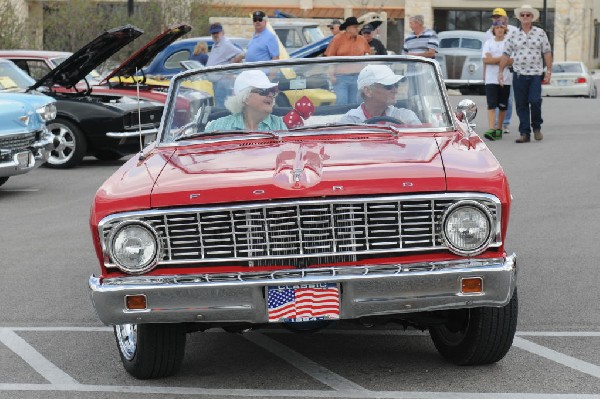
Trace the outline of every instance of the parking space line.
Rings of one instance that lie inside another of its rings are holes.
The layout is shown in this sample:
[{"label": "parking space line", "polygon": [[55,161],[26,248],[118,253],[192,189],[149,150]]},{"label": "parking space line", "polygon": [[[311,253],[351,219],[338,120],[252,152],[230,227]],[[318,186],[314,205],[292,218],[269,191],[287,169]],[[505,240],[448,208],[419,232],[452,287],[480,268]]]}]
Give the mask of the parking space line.
[{"label": "parking space line", "polygon": [[262,397],[334,398],[347,399],[353,398],[372,399],[378,398],[383,399],[389,398],[400,399],[512,399],[516,398],[523,399],[600,399],[600,394],[559,394],[537,393],[480,393],[458,392],[419,392],[397,391],[367,391],[363,390],[349,391],[303,390],[265,390],[231,389],[179,387],[135,386],[91,385],[80,384],[74,385],[30,384],[0,384],[0,391],[48,391],[91,392],[113,393],[146,394],[209,396]]},{"label": "parking space line", "polygon": [[44,357],[23,339],[14,332],[5,328],[0,328],[0,341],[9,349],[19,356],[31,367],[44,378],[53,384],[63,384],[74,385],[79,383],[69,375],[56,366]]},{"label": "parking space line", "polygon": [[534,354],[571,368],[600,379],[600,367],[595,365],[578,359],[561,353],[516,336],[513,341],[513,345],[519,348]]},{"label": "parking space line", "polygon": [[258,346],[272,353],[313,378],[334,389],[340,391],[366,391],[366,389],[359,385],[329,370],[324,367],[274,340],[260,333],[248,333],[243,335],[244,338]]},{"label": "parking space line", "polygon": [[[345,330],[325,329],[318,332],[317,334],[350,335],[388,335],[417,336],[428,337],[429,335],[427,331],[416,330],[412,329],[404,330],[391,329],[361,330]],[[106,326],[53,326],[43,327],[14,326],[10,327],[1,327],[9,330],[16,331],[51,332],[112,332],[114,328]],[[596,331],[517,331],[516,336],[523,337],[527,336],[532,337],[600,337],[600,332]],[[294,334],[288,330],[271,328],[272,329],[261,329],[260,332],[264,334]],[[215,328],[205,331],[205,333],[225,333],[222,329]]]},{"label": "parking space line", "polygon": [[522,336],[545,337],[600,337],[600,332],[578,332],[574,331],[558,332],[539,332],[531,331],[533,332],[525,331],[515,333],[518,336]]}]

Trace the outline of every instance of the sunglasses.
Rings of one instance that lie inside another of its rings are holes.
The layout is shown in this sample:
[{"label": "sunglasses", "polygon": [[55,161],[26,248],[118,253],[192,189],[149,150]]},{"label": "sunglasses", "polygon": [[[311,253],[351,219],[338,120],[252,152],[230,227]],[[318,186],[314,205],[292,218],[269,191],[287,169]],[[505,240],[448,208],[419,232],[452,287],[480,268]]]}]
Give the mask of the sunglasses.
[{"label": "sunglasses", "polygon": [[389,91],[394,89],[398,88],[399,84],[398,82],[390,85],[385,85],[378,83],[377,85]]},{"label": "sunglasses", "polygon": [[522,13],[521,12],[520,17],[531,17],[534,15],[530,13]]},{"label": "sunglasses", "polygon": [[274,87],[266,89],[254,88],[249,92],[254,93],[264,97],[271,95],[274,97],[278,95],[279,90],[277,86]]},{"label": "sunglasses", "polygon": [[263,20],[263,18],[261,17],[254,17],[253,20],[253,22],[262,22]]}]

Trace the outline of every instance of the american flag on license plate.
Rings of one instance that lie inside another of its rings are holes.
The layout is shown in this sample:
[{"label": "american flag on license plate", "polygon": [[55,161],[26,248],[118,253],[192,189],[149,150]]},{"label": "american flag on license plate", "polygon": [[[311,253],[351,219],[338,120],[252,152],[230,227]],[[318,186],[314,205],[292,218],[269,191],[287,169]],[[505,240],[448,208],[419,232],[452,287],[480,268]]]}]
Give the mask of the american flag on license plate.
[{"label": "american flag on license plate", "polygon": [[339,289],[336,283],[325,283],[323,284],[318,284],[287,286],[274,286],[268,287],[268,314],[269,322],[292,321],[303,321],[323,319],[339,319]]}]

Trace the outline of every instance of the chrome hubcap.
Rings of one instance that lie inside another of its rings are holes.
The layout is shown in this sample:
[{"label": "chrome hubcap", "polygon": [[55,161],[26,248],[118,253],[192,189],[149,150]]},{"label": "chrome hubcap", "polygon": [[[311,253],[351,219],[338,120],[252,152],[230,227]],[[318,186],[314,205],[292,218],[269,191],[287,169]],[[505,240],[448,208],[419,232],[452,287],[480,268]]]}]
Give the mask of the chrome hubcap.
[{"label": "chrome hubcap", "polygon": [[115,325],[115,331],[120,351],[124,357],[128,360],[132,360],[135,356],[137,345],[137,324],[125,324],[121,325]]},{"label": "chrome hubcap", "polygon": [[76,140],[73,132],[64,125],[58,124],[50,124],[48,128],[54,136],[54,148],[51,152],[48,162],[51,164],[63,164],[72,158],[76,144]]}]

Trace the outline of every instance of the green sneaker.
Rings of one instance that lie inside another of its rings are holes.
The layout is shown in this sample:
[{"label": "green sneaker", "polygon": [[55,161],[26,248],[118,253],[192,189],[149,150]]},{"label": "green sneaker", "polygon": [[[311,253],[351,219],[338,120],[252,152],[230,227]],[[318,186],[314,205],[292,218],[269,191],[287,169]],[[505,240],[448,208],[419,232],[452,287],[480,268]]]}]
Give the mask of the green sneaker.
[{"label": "green sneaker", "polygon": [[502,139],[503,132],[502,129],[496,129],[495,132],[495,138],[496,140],[501,139]]},{"label": "green sneaker", "polygon": [[494,129],[489,129],[484,133],[484,137],[492,141],[494,141],[496,138],[496,132],[498,132]]}]

